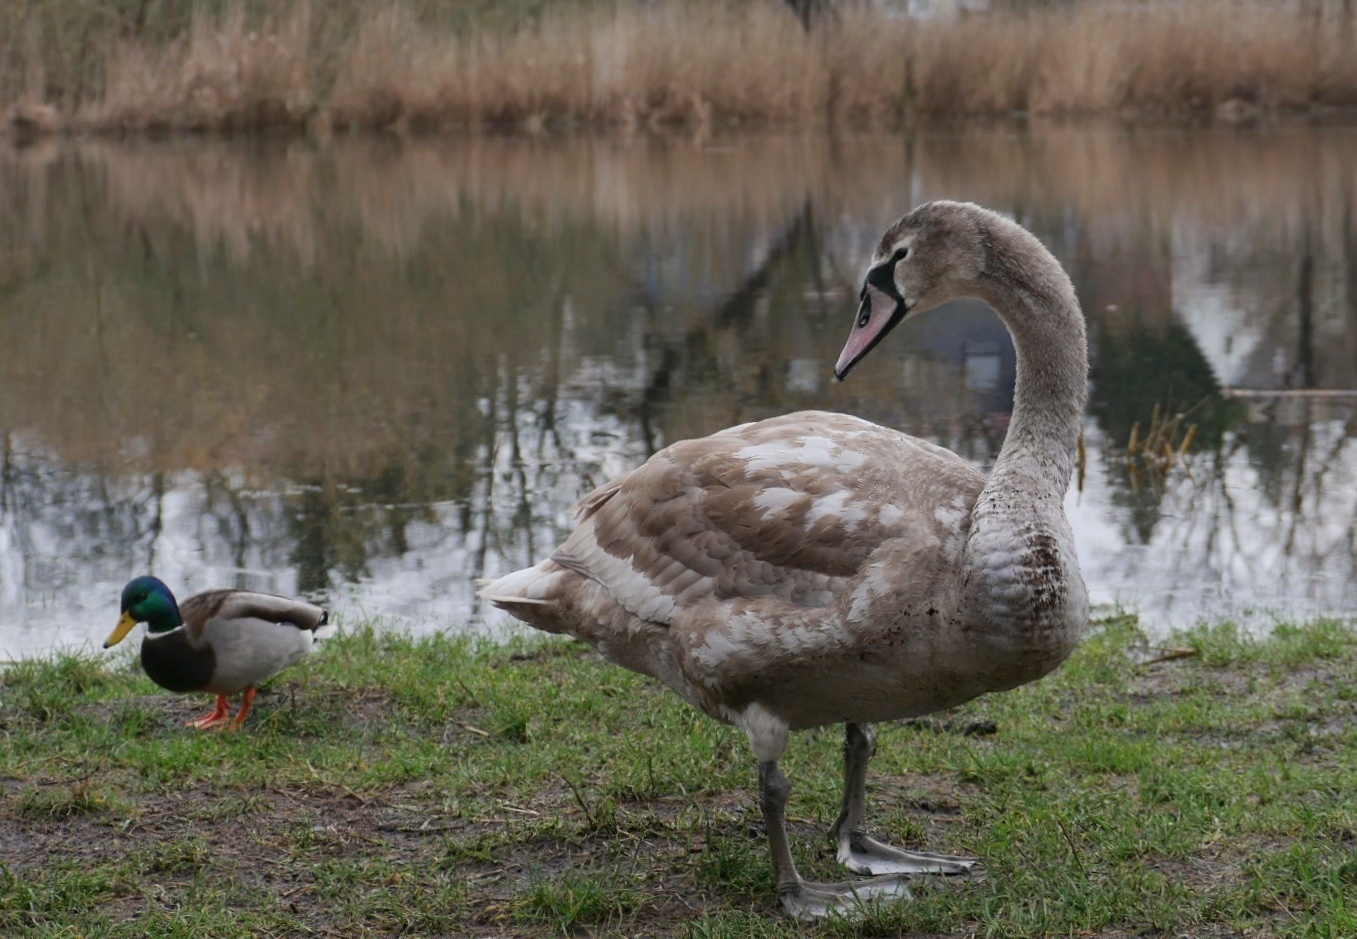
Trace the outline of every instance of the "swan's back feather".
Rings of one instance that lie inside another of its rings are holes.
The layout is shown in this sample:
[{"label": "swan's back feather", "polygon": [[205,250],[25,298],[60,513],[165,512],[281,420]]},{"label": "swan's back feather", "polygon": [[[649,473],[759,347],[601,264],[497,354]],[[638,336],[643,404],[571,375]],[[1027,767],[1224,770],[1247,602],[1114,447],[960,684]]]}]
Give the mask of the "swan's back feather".
[{"label": "swan's back feather", "polygon": [[830,607],[883,543],[933,527],[942,539],[951,536],[966,507],[954,507],[958,492],[979,493],[984,478],[949,451],[849,416],[819,412],[802,412],[735,428],[704,438],[679,442],[653,456],[646,464],[593,492],[579,504],[579,525],[552,557],[557,564],[604,586],[619,604],[634,616],[668,626],[680,610],[710,600],[776,598],[799,607]]}]

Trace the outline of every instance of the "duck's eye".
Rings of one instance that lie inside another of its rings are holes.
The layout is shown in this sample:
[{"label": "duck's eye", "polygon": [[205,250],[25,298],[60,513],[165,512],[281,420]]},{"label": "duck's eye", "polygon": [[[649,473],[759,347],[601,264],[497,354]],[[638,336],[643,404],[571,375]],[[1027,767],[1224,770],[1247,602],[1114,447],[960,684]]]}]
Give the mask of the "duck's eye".
[{"label": "duck's eye", "polygon": [[895,251],[892,257],[892,263],[897,263],[905,259],[909,253],[909,247],[901,247]]}]

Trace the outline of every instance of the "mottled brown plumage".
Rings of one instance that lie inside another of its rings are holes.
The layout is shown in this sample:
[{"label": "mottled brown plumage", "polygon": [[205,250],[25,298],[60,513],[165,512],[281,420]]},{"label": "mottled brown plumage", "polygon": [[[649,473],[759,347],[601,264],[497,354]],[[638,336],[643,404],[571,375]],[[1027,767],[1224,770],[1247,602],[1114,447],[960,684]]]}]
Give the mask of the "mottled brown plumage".
[{"label": "mottled brown plumage", "polygon": [[[745,729],[760,765],[760,792],[781,899],[792,916],[809,918],[851,908],[860,898],[908,896],[905,877],[920,872],[964,873],[975,861],[898,850],[873,841],[860,831],[866,763],[874,747],[871,722],[917,716],[1040,678],[1069,655],[1087,618],[1087,599],[1063,510],[1084,403],[1087,362],[1083,319],[1067,275],[1036,238],[1011,221],[972,204],[930,202],[900,220],[882,237],[864,281],[857,319],[835,371],[842,378],[901,319],[958,297],[978,297],[995,308],[1013,335],[1017,356],[1015,404],[1007,438],[989,479],[944,448],[849,416],[814,411],[792,414],[673,444],[581,501],[576,529],[547,561],[484,586],[483,596],[539,629],[578,636],[616,663],[657,678],[705,713]],[[846,781],[843,807],[833,829],[842,862],[855,872],[885,875],[851,884],[808,884],[798,876],[787,847],[783,818],[790,785],[777,767],[789,730],[845,722]]]}]

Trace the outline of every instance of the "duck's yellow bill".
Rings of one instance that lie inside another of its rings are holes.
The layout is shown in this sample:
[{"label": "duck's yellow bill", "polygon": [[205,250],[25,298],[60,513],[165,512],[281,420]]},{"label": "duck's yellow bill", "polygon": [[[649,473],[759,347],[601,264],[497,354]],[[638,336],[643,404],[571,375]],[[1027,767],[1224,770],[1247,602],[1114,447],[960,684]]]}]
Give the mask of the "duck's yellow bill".
[{"label": "duck's yellow bill", "polygon": [[105,649],[112,647],[124,639],[129,632],[137,625],[137,622],[130,613],[125,611],[121,616],[118,623],[115,628],[106,640],[104,644]]}]

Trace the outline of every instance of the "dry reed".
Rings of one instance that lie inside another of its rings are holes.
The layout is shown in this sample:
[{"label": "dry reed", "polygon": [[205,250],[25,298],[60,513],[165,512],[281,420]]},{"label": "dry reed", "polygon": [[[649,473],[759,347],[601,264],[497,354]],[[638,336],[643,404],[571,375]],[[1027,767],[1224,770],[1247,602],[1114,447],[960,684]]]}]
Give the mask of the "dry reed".
[{"label": "dry reed", "polygon": [[[14,123],[40,130],[63,126],[88,129],[444,128],[449,126],[698,125],[760,122],[891,126],[910,115],[1141,113],[1166,114],[1213,110],[1229,119],[1247,118],[1261,110],[1357,106],[1357,23],[1341,4],[1198,0],[1139,4],[1097,2],[919,21],[887,14],[871,4],[845,5],[837,16],[806,33],[785,3],[770,0],[548,5],[543,16],[492,29],[456,29],[409,2],[352,0],[344,17],[302,0],[260,12],[237,2],[215,17],[194,6],[180,29],[164,35],[110,18],[89,20],[82,35],[42,28],[40,13],[61,5],[50,0],[27,14],[12,9],[0,18],[0,106],[9,107]],[[68,48],[77,38],[86,52],[73,61]]]},{"label": "dry reed", "polygon": [[1188,453],[1197,432],[1198,424],[1186,422],[1187,417],[1206,402],[1200,402],[1185,411],[1170,412],[1170,407],[1163,408],[1155,402],[1148,426],[1143,432],[1138,421],[1131,428],[1125,454],[1125,464],[1132,490],[1140,489],[1142,472],[1150,485],[1160,486],[1176,466],[1181,466],[1188,475],[1192,476]]}]

